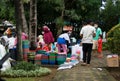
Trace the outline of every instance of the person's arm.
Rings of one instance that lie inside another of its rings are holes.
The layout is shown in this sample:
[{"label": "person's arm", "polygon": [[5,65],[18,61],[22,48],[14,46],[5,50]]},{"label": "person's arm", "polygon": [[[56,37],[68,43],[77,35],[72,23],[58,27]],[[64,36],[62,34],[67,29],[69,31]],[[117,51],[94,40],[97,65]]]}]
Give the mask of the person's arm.
[{"label": "person's arm", "polygon": [[96,35],[96,31],[94,27],[93,32],[93,37],[97,36]]},{"label": "person's arm", "polygon": [[96,35],[96,33],[93,33],[93,37],[97,36]]},{"label": "person's arm", "polygon": [[102,31],[100,27],[99,29],[100,31],[100,35],[102,35]]},{"label": "person's arm", "polygon": [[83,38],[83,34],[80,34],[80,38]]},{"label": "person's arm", "polygon": [[81,29],[80,34],[80,38],[83,38],[83,29]]}]

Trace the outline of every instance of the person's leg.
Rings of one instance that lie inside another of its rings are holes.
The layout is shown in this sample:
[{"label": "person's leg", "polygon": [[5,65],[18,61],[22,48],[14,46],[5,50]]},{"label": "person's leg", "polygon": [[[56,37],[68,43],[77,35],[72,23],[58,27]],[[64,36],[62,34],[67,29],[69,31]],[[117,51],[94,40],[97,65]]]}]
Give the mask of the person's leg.
[{"label": "person's leg", "polygon": [[102,58],[103,56],[102,51],[102,47],[98,47],[98,51],[97,49],[98,54],[98,58]]},{"label": "person's leg", "polygon": [[85,42],[83,45],[83,62],[86,63],[86,59],[87,49],[87,44]]},{"label": "person's leg", "polygon": [[9,49],[10,57],[15,60],[15,54],[14,49]]},{"label": "person's leg", "polygon": [[91,58],[92,46],[94,44],[88,44],[88,53],[87,60],[87,64],[90,64]]},{"label": "person's leg", "polygon": [[62,48],[64,53],[67,54],[67,48],[65,44],[61,44]]},{"label": "person's leg", "polygon": [[97,54],[97,40],[93,40],[93,44],[92,48],[93,56],[95,56],[96,58]]},{"label": "person's leg", "polygon": [[57,44],[58,49],[58,53],[62,52],[61,51],[61,47],[60,44]]}]

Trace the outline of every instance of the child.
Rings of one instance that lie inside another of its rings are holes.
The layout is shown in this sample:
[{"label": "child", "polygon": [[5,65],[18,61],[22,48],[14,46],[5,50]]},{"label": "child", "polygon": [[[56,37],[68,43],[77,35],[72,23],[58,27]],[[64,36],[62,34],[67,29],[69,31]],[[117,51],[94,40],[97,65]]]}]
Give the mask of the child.
[{"label": "child", "polygon": [[102,35],[99,35],[98,44],[98,57],[101,58],[103,57],[102,50]]}]

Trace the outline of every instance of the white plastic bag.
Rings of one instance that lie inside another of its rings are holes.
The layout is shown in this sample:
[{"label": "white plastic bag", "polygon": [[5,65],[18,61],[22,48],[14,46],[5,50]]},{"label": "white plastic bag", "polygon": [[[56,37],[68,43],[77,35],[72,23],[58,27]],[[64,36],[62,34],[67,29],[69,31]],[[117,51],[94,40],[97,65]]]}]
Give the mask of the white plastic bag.
[{"label": "white plastic bag", "polygon": [[[3,64],[1,70],[1,71],[5,71],[10,68],[11,68],[11,65],[9,59],[7,59]],[[0,59],[1,59],[5,56],[6,52],[5,47],[4,46],[0,44]]]}]

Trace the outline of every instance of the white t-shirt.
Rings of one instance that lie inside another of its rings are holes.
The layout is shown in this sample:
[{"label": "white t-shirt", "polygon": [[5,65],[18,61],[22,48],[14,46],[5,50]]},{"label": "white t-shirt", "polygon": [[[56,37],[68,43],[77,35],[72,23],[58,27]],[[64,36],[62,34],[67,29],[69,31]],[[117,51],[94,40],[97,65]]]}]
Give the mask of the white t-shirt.
[{"label": "white t-shirt", "polygon": [[9,38],[8,39],[8,45],[9,43],[8,48],[9,49],[13,49],[15,46],[15,37],[11,37]]},{"label": "white t-shirt", "polygon": [[82,28],[80,32],[80,34],[84,35],[83,36],[82,41],[82,43],[93,43],[93,35],[95,32],[96,34],[95,29],[94,27],[90,25],[87,25],[83,27]]},{"label": "white t-shirt", "polygon": [[59,38],[63,38],[69,42],[70,44],[70,39],[68,33],[64,33],[60,35]]}]

